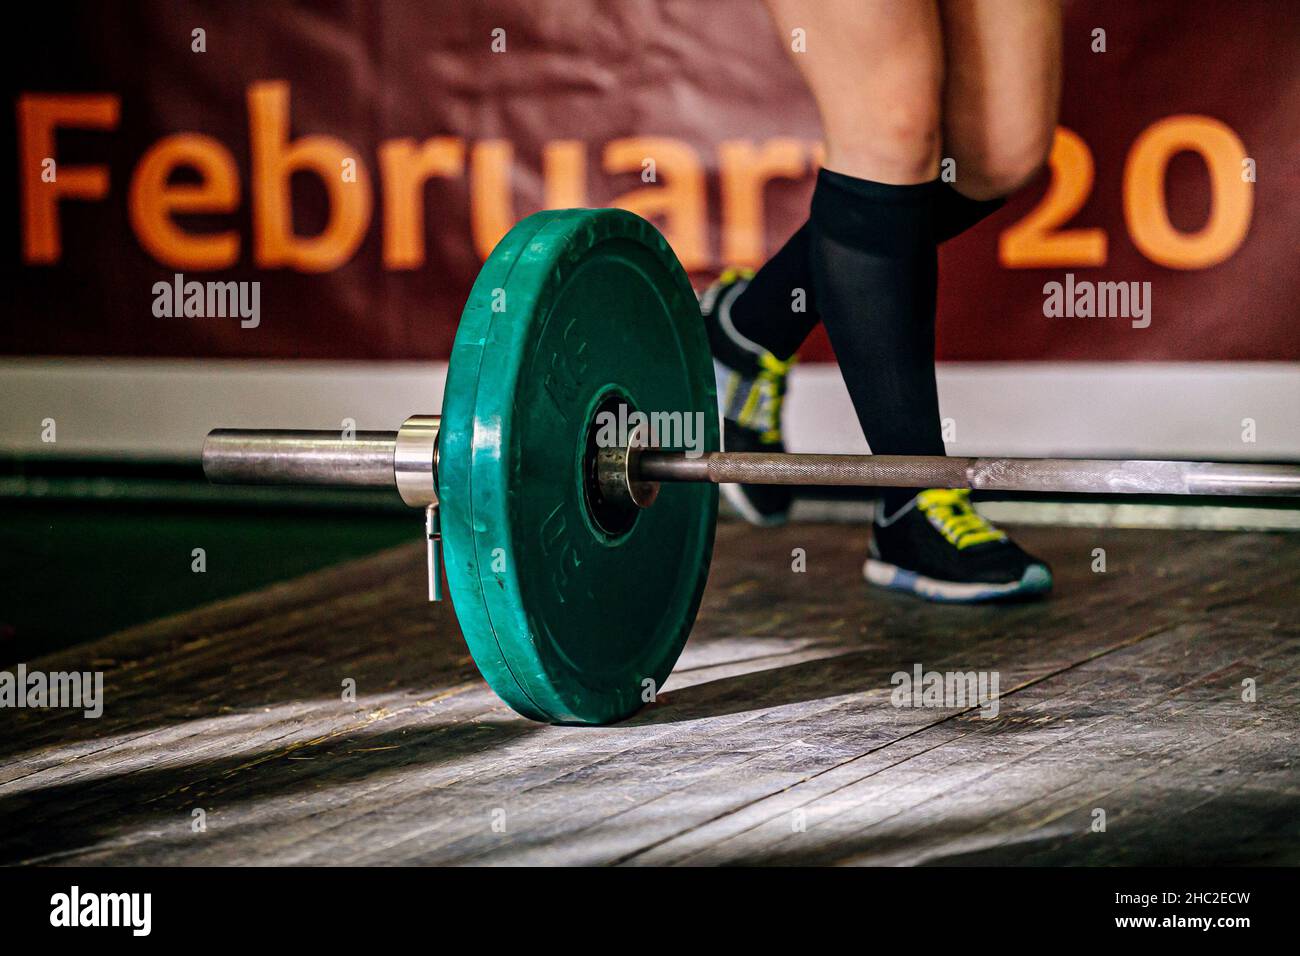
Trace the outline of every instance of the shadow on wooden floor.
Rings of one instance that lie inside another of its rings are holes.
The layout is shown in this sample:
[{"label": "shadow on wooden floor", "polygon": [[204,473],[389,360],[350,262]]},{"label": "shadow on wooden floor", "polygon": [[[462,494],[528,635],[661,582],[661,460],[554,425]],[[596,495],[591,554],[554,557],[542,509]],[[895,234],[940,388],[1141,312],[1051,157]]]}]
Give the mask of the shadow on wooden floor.
[{"label": "shadow on wooden floor", "polygon": [[[287,750],[283,743],[222,758],[168,764],[161,768],[139,769],[0,797],[0,834],[8,835],[0,847],[0,865],[58,856],[63,852],[157,824],[161,817],[182,823],[177,841],[193,839],[193,832],[187,825],[193,809],[218,805],[237,812],[239,804],[269,799],[282,800],[355,784],[377,776],[428,769],[494,752],[544,729],[543,725],[516,721],[476,721],[471,724],[429,724],[386,732],[345,734],[307,742]],[[61,808],[58,827],[24,827],[37,809],[53,804]],[[116,808],[110,816],[101,812],[105,806]]]}]

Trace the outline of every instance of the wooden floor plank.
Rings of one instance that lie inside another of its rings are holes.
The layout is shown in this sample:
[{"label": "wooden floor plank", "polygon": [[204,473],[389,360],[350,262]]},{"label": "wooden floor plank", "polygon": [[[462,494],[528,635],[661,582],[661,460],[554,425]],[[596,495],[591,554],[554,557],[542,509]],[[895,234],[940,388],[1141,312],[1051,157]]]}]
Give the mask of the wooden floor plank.
[{"label": "wooden floor plank", "polygon": [[[807,833],[791,834],[788,825],[778,840],[760,831],[751,835],[749,849],[715,847],[703,858],[695,861],[818,863],[851,861],[889,864],[946,861],[981,848],[1013,843],[1018,855],[1026,845],[1057,835],[1057,822],[1080,834],[1088,833],[1089,810],[1097,805],[1117,812],[1127,805],[1109,803],[1117,790],[1132,789],[1145,778],[1189,774],[1208,749],[1222,745],[1223,739],[1256,731],[1254,712],[1237,700],[1234,715],[1213,717],[1213,732],[1167,713],[1171,701],[1201,685],[1217,668],[1202,657],[1181,676],[1182,685],[1169,688],[1164,674],[1154,682],[1093,678],[1096,661],[1043,683],[1039,690],[1051,689],[1055,697],[1040,704],[1018,694],[1008,700],[1006,717],[941,750],[932,750],[910,764],[908,773],[876,777],[807,806]],[[1168,653],[1185,639],[1175,630],[1150,643],[1120,651],[1105,660],[1106,669],[1120,668],[1135,657],[1173,661],[1178,655]],[[1071,816],[1059,811],[1040,816],[1043,806],[1060,807],[1072,788],[1092,797],[1064,807],[1078,811]],[[1222,701],[1233,701],[1232,688],[1219,683],[1215,692]],[[1092,843],[1114,848],[1118,841],[1097,835]],[[934,787],[935,778],[943,778],[943,789]]]},{"label": "wooden floor plank", "polygon": [[[850,525],[798,525],[767,532],[724,522],[704,606],[688,648],[656,705],[615,728],[538,726],[510,712],[480,682],[448,608],[423,601],[422,551],[405,547],[113,636],[32,664],[45,670],[103,668],[109,704],[98,722],[60,711],[6,711],[0,743],[0,861],[102,863],[561,863],[1110,861],[1121,842],[1139,857],[1171,852],[1179,826],[1197,826],[1183,851],[1207,859],[1295,859],[1300,836],[1282,821],[1297,799],[1295,673],[1300,539],[1283,535],[1026,528],[1023,541],[1054,563],[1058,593],[1046,603],[987,608],[938,607],[865,588],[858,575],[865,534]],[[919,662],[927,669],[996,669],[1002,677],[1003,713],[993,722],[953,711],[889,706],[889,675]],[[1265,689],[1249,720],[1205,689],[1207,679],[1238,680],[1254,669]],[[1119,808],[1101,841],[1079,834],[1097,793]],[[1206,821],[1217,814],[1239,829],[1244,851]],[[793,548],[807,550],[808,572],[791,571]],[[1094,548],[1106,549],[1107,573],[1092,572]],[[205,833],[191,828],[196,807],[208,814]],[[357,700],[342,700],[343,680],[356,680]],[[795,809],[804,810],[804,832],[790,829]]]}]

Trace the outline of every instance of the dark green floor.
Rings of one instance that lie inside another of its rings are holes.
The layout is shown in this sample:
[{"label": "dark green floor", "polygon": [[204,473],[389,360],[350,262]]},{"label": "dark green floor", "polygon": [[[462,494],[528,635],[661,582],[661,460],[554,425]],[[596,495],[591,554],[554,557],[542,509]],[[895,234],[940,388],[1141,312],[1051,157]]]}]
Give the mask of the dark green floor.
[{"label": "dark green floor", "polygon": [[[132,501],[115,495],[104,499],[0,497],[0,581],[6,598],[0,606],[0,664],[15,663],[139,623],[418,538],[422,528],[418,515],[384,506],[307,508],[302,501],[278,506],[272,501],[236,504],[186,500],[182,494],[171,501]],[[203,549],[207,570],[193,571],[193,551]]]}]

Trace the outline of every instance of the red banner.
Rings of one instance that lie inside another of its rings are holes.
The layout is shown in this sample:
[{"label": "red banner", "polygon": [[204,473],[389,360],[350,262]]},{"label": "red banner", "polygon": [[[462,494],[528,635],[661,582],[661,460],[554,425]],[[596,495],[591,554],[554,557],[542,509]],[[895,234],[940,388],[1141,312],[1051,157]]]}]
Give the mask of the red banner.
[{"label": "red banner", "polygon": [[[656,221],[700,284],[726,263],[758,264],[803,221],[820,150],[816,111],[757,0],[459,4],[391,1],[339,6],[185,2],[43,7],[33,12],[7,62],[12,148],[7,150],[9,303],[0,333],[0,353],[58,355],[424,359],[446,357],[468,286],[494,242],[517,218],[543,207],[619,204]],[[1292,5],[1265,1],[1193,4],[1170,0],[1137,4],[1073,3],[1066,5],[1064,107],[1050,173],[942,254],[940,357],[949,360],[1300,360],[1300,277],[1293,266],[1300,227],[1300,28]],[[185,317],[183,309],[160,308],[158,288],[188,282],[258,282],[258,319]],[[1083,316],[1074,289],[1148,289],[1149,322]],[[828,358],[824,338],[807,347],[806,358]]]}]

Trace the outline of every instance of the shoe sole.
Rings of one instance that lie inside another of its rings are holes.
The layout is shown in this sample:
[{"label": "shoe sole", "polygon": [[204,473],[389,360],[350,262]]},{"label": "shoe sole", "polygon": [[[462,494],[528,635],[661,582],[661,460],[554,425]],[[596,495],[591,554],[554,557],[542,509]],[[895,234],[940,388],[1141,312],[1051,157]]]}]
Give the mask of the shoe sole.
[{"label": "shoe sole", "polygon": [[1051,590],[1053,582],[1050,570],[1043,564],[1031,564],[1019,580],[1000,584],[982,582],[966,583],[937,580],[873,558],[868,558],[863,569],[865,579],[874,586],[905,592],[934,602],[964,604],[993,602],[1020,597],[1044,594]]}]

